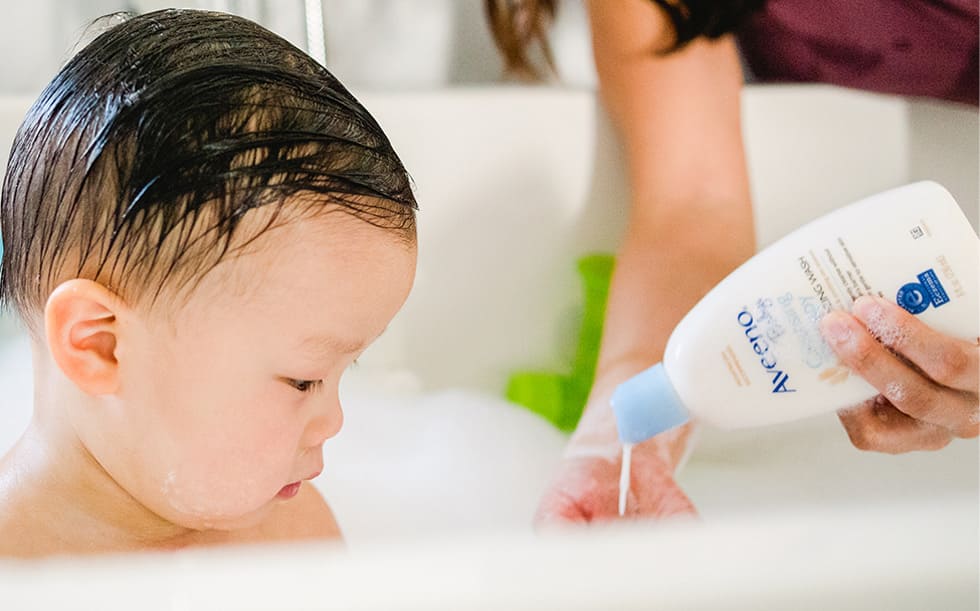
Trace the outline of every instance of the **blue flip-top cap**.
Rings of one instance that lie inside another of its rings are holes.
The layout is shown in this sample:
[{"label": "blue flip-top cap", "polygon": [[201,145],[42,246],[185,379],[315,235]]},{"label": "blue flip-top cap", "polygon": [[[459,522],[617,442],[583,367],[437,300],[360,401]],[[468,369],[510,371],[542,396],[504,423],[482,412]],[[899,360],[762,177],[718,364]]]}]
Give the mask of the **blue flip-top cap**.
[{"label": "blue flip-top cap", "polygon": [[689,420],[689,412],[682,404],[667,376],[662,364],[660,363],[627,380],[618,386],[614,392],[611,401],[617,424],[620,439],[623,443],[638,444],[662,432],[683,424]]}]

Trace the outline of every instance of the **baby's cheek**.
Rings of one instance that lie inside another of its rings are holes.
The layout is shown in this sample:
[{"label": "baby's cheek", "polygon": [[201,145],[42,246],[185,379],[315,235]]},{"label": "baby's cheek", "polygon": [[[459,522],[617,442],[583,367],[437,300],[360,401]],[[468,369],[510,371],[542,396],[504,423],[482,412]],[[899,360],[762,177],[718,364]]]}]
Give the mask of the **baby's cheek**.
[{"label": "baby's cheek", "polygon": [[200,437],[189,447],[185,447],[183,467],[167,474],[166,495],[172,507],[182,514],[213,520],[241,516],[260,510],[265,505],[269,504],[291,476],[296,452],[288,443],[289,431],[270,427],[257,434],[247,434],[243,431],[225,429],[210,437]]},{"label": "baby's cheek", "polygon": [[171,470],[166,475],[161,489],[166,504],[190,526],[199,527],[219,527],[230,524],[240,525],[239,520],[258,513],[272,501],[280,488],[286,483],[278,473],[284,471],[268,453],[257,451],[247,458],[224,460],[211,456],[187,463],[183,468]]},{"label": "baby's cheek", "polygon": [[228,446],[224,456],[211,457],[216,470],[220,470],[223,479],[227,487],[240,487],[254,490],[259,494],[273,495],[283,486],[289,483],[288,479],[292,474],[297,453],[296,435],[290,428],[271,423],[254,431],[238,431],[238,435],[228,439]]}]

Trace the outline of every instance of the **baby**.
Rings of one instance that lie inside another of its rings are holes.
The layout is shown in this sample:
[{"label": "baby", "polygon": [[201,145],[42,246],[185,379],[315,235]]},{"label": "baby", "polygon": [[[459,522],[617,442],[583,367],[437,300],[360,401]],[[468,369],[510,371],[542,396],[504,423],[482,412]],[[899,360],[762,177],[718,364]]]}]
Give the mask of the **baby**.
[{"label": "baby", "polygon": [[415,202],[407,173],[377,122],[331,74],[289,43],[246,19],[201,11],[167,10],[128,19],[104,32],[67,63],[32,107],[14,142],[2,194],[3,254],[0,296],[19,315],[32,336],[35,395],[34,414],[29,428],[0,463],[0,554],[20,556],[178,548],[201,544],[339,537],[339,530],[328,506],[308,481],[323,469],[321,445],[342,427],[337,385],[343,372],[384,329],[406,299],[416,273]]}]

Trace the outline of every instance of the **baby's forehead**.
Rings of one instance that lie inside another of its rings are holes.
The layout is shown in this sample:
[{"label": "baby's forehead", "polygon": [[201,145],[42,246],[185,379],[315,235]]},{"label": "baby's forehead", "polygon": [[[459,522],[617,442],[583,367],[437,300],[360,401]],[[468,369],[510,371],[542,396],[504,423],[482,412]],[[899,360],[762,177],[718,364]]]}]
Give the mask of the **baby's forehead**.
[{"label": "baby's forehead", "polygon": [[244,249],[220,263],[198,283],[172,319],[177,334],[183,336],[204,336],[216,329],[235,328],[233,335],[258,338],[253,346],[256,351],[311,336],[351,337],[367,341],[377,336],[407,297],[414,279],[416,251],[390,230],[373,226],[349,214],[333,213],[278,223],[270,227]]},{"label": "baby's forehead", "polygon": [[343,206],[322,202],[316,205],[301,199],[287,202],[275,208],[253,210],[243,217],[240,229],[229,245],[228,254],[199,282],[198,291],[212,291],[212,297],[226,295],[252,300],[270,297],[269,287],[291,288],[308,284],[334,281],[347,270],[380,270],[404,256],[410,258],[413,267],[416,255],[414,241],[389,228],[376,226],[352,214]]},{"label": "baby's forehead", "polygon": [[[338,254],[357,249],[373,250],[388,242],[407,242],[399,230],[381,223],[373,223],[346,203],[338,203],[328,196],[317,194],[302,194],[286,198],[275,204],[252,209],[242,216],[229,243],[230,261],[238,261],[245,266],[272,265],[278,263],[293,264],[297,259],[323,252]],[[407,243],[414,246],[414,230]]]}]

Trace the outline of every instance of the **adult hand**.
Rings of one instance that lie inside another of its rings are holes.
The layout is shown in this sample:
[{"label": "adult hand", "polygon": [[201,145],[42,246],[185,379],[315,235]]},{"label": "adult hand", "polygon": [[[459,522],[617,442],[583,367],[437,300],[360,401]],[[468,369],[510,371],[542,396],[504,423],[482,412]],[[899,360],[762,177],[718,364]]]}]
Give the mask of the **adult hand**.
[{"label": "adult hand", "polygon": [[980,407],[978,403],[978,386],[980,382],[980,339],[970,342],[939,333],[900,307],[877,297],[862,297],[855,301],[851,315],[837,311],[827,314],[821,322],[821,331],[842,362],[864,378],[881,393],[875,398],[839,412],[839,416],[853,444],[860,449],[891,453],[900,453],[917,450],[936,450],[946,446],[954,437],[971,438],[980,435]]},{"label": "adult hand", "polygon": [[[557,477],[541,501],[535,520],[538,527],[566,523],[587,523],[609,521],[619,518],[618,505],[621,458],[616,448],[606,455],[586,453],[575,455],[576,449],[570,448],[571,452],[563,461]],[[673,516],[696,515],[696,511],[690,500],[674,480],[671,469],[653,453],[643,450],[642,446],[636,446],[632,454],[630,491],[627,499],[626,518],[665,518]]]},{"label": "adult hand", "polygon": [[[587,412],[568,447],[555,479],[540,502],[535,521],[538,526],[609,521],[619,518],[618,507],[620,471],[622,463],[622,450],[615,432],[615,425],[604,393],[600,393],[592,409]],[[633,448],[632,452],[630,485],[625,518],[660,518],[697,515],[693,504],[676,482],[673,475],[680,455],[684,453],[690,431],[689,425],[664,433]]]}]

